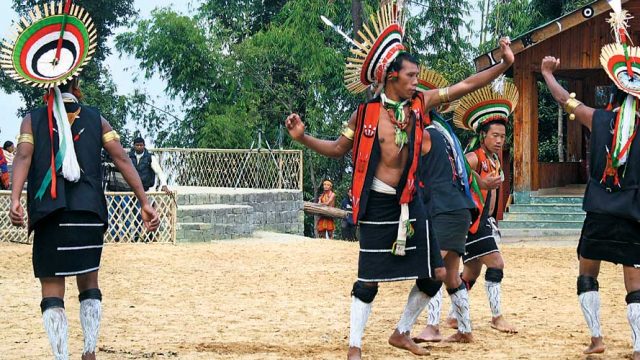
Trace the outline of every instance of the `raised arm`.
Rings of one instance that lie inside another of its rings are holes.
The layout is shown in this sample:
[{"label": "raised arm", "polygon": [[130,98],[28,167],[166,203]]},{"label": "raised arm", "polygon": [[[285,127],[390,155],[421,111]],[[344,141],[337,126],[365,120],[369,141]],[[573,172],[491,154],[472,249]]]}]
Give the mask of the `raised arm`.
[{"label": "raised arm", "polygon": [[[544,79],[552,95],[557,102],[566,109],[566,105],[570,98],[569,92],[561,86],[552,73],[560,66],[560,59],[551,56],[547,56],[542,60],[541,71]],[[596,110],[581,103],[575,108],[573,113],[578,121],[584,126],[585,126],[591,130],[593,115]]]},{"label": "raised arm", "polygon": [[[121,173],[126,181],[131,187],[141,205],[142,216],[145,227],[151,231],[157,230],[159,223],[158,215],[154,208],[150,204],[139,176],[130,159],[127,155],[118,138],[103,138],[103,147],[109,154],[113,160],[114,164]],[[104,119],[102,119],[102,128],[103,134],[110,134],[113,130],[111,125]]]},{"label": "raised arm", "polygon": [[447,102],[454,101],[468,94],[489,84],[508,69],[514,63],[514,54],[510,47],[510,41],[507,37],[500,40],[500,45],[503,56],[503,61],[497,65],[487,69],[479,73],[473,75],[445,89],[436,89],[427,91],[425,95],[426,111]]},{"label": "raised arm", "polygon": [[296,141],[308,148],[324,156],[335,158],[342,158],[348,151],[352,149],[353,143],[353,131],[355,130],[356,120],[356,112],[354,112],[351,117],[348,123],[348,127],[351,131],[351,138],[349,138],[343,134],[333,141],[318,139],[305,133],[305,126],[298,114],[290,114],[285,121],[285,124],[291,137]]},{"label": "raised arm", "polygon": [[20,202],[20,198],[27,178],[31,163],[34,149],[33,137],[31,121],[31,117],[29,113],[23,120],[20,129],[20,135],[17,147],[17,152],[13,162],[12,186],[10,212],[10,218],[13,225],[18,226],[24,226],[24,210]]}]

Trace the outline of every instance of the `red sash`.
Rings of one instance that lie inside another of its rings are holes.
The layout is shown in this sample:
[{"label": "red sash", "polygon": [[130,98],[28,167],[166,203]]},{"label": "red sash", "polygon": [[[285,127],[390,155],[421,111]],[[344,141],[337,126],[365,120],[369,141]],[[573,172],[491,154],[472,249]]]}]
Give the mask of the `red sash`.
[{"label": "red sash", "polygon": [[[352,185],[353,203],[353,222],[357,223],[360,210],[360,202],[369,167],[370,159],[376,135],[380,114],[381,104],[379,101],[360,105],[357,112],[352,158],[354,169]],[[413,100],[411,106],[411,110],[416,116],[414,132],[413,156],[406,182],[401,195],[400,204],[405,204],[411,202],[415,194],[416,188],[415,183],[419,157],[421,152],[424,124],[423,126],[424,118],[424,102],[422,94],[418,94]]]},{"label": "red sash", "polygon": [[[472,152],[476,154],[478,162],[475,170],[479,174],[481,178],[485,178],[490,176],[496,169],[494,167],[492,163],[487,157],[485,151],[481,147]],[[468,231],[474,235],[478,230],[484,209],[484,206],[489,206],[486,202],[488,191],[487,189],[481,189],[481,192],[483,199],[481,200],[476,192],[472,191],[472,196],[475,204],[479,211],[479,216],[475,220]],[[496,194],[498,194],[498,190],[496,190]]]}]

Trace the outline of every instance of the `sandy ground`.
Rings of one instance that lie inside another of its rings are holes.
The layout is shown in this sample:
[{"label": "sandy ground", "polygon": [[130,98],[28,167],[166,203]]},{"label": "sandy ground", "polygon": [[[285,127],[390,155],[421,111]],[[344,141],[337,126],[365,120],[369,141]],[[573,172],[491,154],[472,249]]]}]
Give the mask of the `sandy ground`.
[{"label": "sandy ground", "polygon": [[[99,346],[98,359],[342,359],[346,353],[351,286],[356,274],[357,244],[336,241],[316,240],[262,233],[255,239],[192,245],[110,245],[104,250],[101,274],[104,313]],[[507,266],[504,284],[503,308],[506,315],[521,331],[516,335],[502,335],[489,327],[490,314],[481,279],[471,293],[472,317],[476,342],[469,345],[436,345],[431,347],[433,359],[582,359],[581,351],[587,344],[589,337],[575,294],[577,265],[573,245],[544,243],[508,244],[503,247]],[[32,274],[30,247],[24,245],[0,244],[0,359],[51,359],[39,312],[39,284]],[[386,345],[386,341],[401,314],[411,282],[382,284],[364,338],[365,359],[412,359],[416,357]],[[606,354],[596,359],[623,359],[631,353],[630,330],[627,323],[621,268],[604,263],[600,280],[602,304],[603,330],[608,348]],[[78,318],[78,304],[75,282],[68,280],[66,304],[70,325],[70,351],[72,360],[80,358],[82,336]],[[421,316],[415,332],[425,323],[425,316]],[[443,312],[450,304],[446,298]]]}]

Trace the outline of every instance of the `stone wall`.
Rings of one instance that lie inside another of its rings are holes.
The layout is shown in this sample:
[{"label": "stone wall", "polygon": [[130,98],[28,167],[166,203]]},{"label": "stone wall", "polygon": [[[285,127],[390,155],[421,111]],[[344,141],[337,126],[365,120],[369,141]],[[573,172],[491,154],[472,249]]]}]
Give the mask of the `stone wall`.
[{"label": "stone wall", "polygon": [[291,234],[302,235],[304,230],[304,218],[302,192],[295,190],[277,190],[201,188],[178,189],[177,236],[177,242],[196,242],[220,239],[231,239],[243,237],[250,237],[255,230],[264,230]]}]

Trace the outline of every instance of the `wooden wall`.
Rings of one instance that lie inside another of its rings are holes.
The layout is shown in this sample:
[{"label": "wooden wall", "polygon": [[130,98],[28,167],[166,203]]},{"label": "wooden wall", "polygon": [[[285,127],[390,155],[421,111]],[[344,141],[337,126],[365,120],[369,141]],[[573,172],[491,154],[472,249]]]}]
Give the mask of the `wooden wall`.
[{"label": "wooden wall", "polygon": [[548,163],[540,162],[538,164],[540,181],[539,186],[540,189],[556,187],[560,187],[571,184],[579,183],[581,179],[580,172],[580,162]]},{"label": "wooden wall", "polygon": [[[614,41],[612,35],[610,26],[606,21],[609,16],[608,13],[593,18],[547,40],[535,45],[516,55],[513,71],[514,81],[520,92],[519,103],[515,111],[514,134],[514,190],[520,192],[534,191],[552,184],[540,178],[541,168],[538,163],[538,95],[536,81],[540,76],[540,67],[542,59],[548,55],[560,58],[561,64],[557,76],[570,75],[575,89],[570,89],[585,97],[586,103],[592,102],[594,86],[612,84],[603,71],[597,76],[593,76],[594,71],[602,69],[599,58],[602,46]],[[575,124],[570,124],[568,130],[568,152],[575,155],[580,154],[584,157],[584,145],[581,140],[584,129]],[[636,16],[631,22],[632,36],[635,43],[640,42],[640,1],[634,0],[622,6]]]}]

